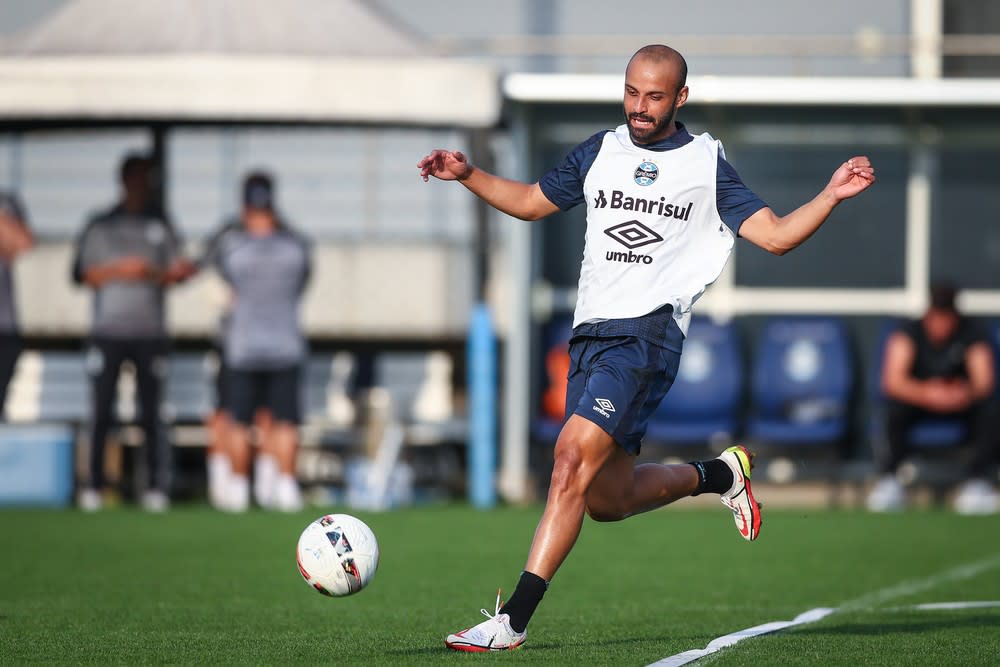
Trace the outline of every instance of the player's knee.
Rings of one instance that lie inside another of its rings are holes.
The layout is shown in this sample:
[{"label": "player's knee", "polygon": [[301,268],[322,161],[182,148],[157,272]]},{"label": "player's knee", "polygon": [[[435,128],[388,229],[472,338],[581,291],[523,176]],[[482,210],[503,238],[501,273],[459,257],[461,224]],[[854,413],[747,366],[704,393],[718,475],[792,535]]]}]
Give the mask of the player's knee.
[{"label": "player's knee", "polygon": [[579,448],[571,445],[557,446],[550,482],[550,491],[560,492],[568,492],[585,489],[585,485],[581,484],[581,472],[583,468],[584,461]]},{"label": "player's knee", "polygon": [[604,505],[596,506],[588,502],[586,509],[588,516],[593,520],[599,522],[613,522],[623,520],[629,516],[628,512],[623,507],[615,507]]}]

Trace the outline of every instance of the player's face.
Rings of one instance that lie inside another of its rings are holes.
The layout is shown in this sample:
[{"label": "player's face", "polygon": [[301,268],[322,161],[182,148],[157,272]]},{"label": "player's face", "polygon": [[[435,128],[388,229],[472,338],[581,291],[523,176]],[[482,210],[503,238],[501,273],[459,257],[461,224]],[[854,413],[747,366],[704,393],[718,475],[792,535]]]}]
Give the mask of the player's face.
[{"label": "player's face", "polygon": [[939,344],[949,339],[953,334],[957,328],[959,323],[958,316],[952,311],[932,308],[929,309],[924,318],[924,325],[927,336],[930,341],[935,344]]},{"label": "player's face", "polygon": [[686,102],[688,90],[686,86],[679,88],[679,73],[675,65],[668,61],[653,61],[649,59],[636,58],[629,65],[626,71],[624,102],[624,111],[630,135],[633,141],[638,144],[648,144],[664,139],[675,131],[674,122],[677,110]]}]

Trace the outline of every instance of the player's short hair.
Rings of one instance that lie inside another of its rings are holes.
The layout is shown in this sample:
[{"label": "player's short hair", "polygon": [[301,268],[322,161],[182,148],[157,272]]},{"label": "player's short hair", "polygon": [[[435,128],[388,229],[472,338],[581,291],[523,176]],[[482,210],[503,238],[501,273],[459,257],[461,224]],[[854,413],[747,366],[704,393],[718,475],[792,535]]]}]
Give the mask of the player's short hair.
[{"label": "player's short hair", "polygon": [[932,284],[930,288],[930,308],[941,311],[957,312],[956,300],[958,289],[956,285],[949,281],[940,280]]},{"label": "player's short hair", "polygon": [[688,72],[688,66],[685,59],[681,53],[670,47],[662,44],[651,44],[643,47],[634,53],[629,62],[630,63],[638,57],[648,58],[655,62],[672,61],[677,64],[679,73],[678,91],[686,85],[686,80]]},{"label": "player's short hair", "polygon": [[146,169],[148,170],[152,168],[152,160],[150,156],[144,153],[133,152],[127,154],[121,161],[119,169],[119,177],[122,184],[135,173],[138,169]]},{"label": "player's short hair", "polygon": [[243,203],[245,207],[273,211],[275,207],[274,196],[274,179],[270,174],[264,171],[258,170],[249,173],[244,179],[243,186]]}]

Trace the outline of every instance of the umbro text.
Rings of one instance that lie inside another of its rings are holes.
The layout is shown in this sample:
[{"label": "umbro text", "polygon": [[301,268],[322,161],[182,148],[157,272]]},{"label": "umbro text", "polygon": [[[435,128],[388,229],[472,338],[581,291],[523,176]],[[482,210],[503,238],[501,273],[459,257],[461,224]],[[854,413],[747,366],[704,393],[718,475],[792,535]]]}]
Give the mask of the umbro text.
[{"label": "umbro text", "polygon": [[606,260],[624,263],[636,263],[651,264],[653,260],[652,256],[633,253],[631,251],[627,252],[607,251],[606,256]]}]

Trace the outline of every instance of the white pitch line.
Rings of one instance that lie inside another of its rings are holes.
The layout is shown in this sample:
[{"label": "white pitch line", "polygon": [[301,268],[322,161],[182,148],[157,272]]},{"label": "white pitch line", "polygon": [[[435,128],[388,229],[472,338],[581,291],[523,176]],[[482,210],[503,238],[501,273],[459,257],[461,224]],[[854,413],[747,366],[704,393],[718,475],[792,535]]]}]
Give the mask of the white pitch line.
[{"label": "white pitch line", "polygon": [[723,648],[730,646],[746,638],[758,636],[787,628],[792,626],[815,622],[837,610],[830,608],[816,608],[800,614],[794,619],[790,621],[776,621],[738,631],[712,640],[704,649],[696,649],[683,652],[663,659],[646,667],[677,667],[687,664],[705,656],[716,652]]},{"label": "white pitch line", "polygon": [[958,601],[954,602],[927,603],[915,605],[913,608],[919,610],[955,610],[981,608],[987,608],[1000,607],[1000,601]]},{"label": "white pitch line", "polygon": [[[846,602],[840,608],[817,608],[804,612],[791,621],[776,621],[734,632],[714,639],[703,649],[693,649],[664,658],[646,667],[679,667],[733,645],[744,639],[774,632],[794,626],[815,622],[836,612],[869,609],[894,599],[907,596],[928,590],[945,583],[967,579],[1000,566],[1000,553],[988,558],[958,566],[929,577],[905,581]],[[1000,606],[1000,602],[983,601],[979,602],[952,602],[915,605],[912,609],[958,609]]]},{"label": "white pitch line", "polygon": [[1000,566],[1000,554],[994,554],[992,557],[960,565],[929,577],[904,581],[889,587],[865,595],[843,604],[839,607],[837,611],[849,611],[873,608],[897,598],[905,597],[937,587],[943,584],[970,578]]}]

